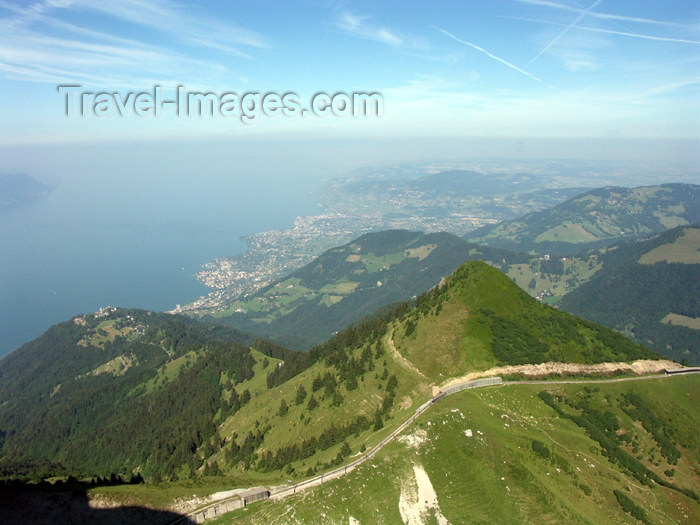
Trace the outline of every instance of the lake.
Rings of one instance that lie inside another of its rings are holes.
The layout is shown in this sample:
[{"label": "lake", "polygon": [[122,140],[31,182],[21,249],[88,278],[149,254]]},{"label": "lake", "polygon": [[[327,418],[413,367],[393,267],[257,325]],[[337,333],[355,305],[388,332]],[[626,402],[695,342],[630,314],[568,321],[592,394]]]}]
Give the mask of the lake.
[{"label": "lake", "polygon": [[165,310],[190,301],[208,292],[193,276],[202,264],[219,257],[241,253],[246,247],[239,237],[252,233],[291,226],[295,216],[315,213],[319,210],[310,192],[318,185],[318,179],[305,172],[272,174],[264,169],[241,169],[240,165],[225,167],[219,162],[209,171],[176,164],[166,171],[153,165],[121,171],[110,168],[99,174],[91,169],[78,169],[48,177],[57,188],[35,203],[0,212],[0,328],[0,357],[36,337],[53,324],[69,319],[76,314],[92,312],[105,305]]}]

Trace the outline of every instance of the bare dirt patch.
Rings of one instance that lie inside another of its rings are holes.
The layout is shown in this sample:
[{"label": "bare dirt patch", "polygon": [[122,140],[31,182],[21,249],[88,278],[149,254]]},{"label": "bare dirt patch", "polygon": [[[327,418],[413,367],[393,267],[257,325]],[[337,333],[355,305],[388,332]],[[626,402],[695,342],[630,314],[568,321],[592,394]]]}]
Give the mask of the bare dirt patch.
[{"label": "bare dirt patch", "polygon": [[481,372],[472,372],[461,377],[452,379],[443,384],[438,388],[444,388],[467,381],[480,378],[502,375],[520,375],[531,378],[537,378],[556,374],[567,375],[590,374],[611,374],[617,371],[627,371],[639,375],[659,373],[669,369],[680,368],[675,362],[668,360],[638,360],[632,363],[618,362],[611,362],[595,364],[585,364],[550,362],[538,364],[522,365],[512,365],[492,368]]},{"label": "bare dirt patch", "polygon": [[418,429],[412,434],[398,436],[397,441],[406,444],[410,448],[417,448],[428,440],[428,436],[427,432],[423,429]]},{"label": "bare dirt patch", "polygon": [[414,476],[414,480],[405,480],[402,485],[399,503],[399,510],[404,524],[409,525],[422,525],[429,522],[430,517],[433,515],[439,525],[449,525],[448,520],[442,515],[436,494],[429,477],[421,465],[413,465]]}]

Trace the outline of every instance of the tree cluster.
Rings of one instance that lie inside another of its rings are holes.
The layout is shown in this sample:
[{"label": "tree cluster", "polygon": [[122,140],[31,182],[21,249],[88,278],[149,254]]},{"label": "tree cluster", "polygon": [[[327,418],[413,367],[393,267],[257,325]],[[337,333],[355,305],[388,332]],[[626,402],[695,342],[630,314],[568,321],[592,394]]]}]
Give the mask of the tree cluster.
[{"label": "tree cluster", "polygon": [[562,417],[572,421],[585,430],[589,437],[598,442],[602,449],[602,454],[612,462],[617,464],[644,485],[651,485],[655,483],[677,491],[700,502],[698,495],[690,489],[685,489],[665,480],[645,466],[642,462],[628,454],[621,446],[623,440],[616,433],[619,428],[619,423],[616,417],[610,412],[605,414],[591,407],[587,400],[575,402],[562,398],[563,401],[573,408],[581,411],[581,413],[570,414],[562,408],[551,393],[542,390],[538,395],[546,404],[552,408]]}]

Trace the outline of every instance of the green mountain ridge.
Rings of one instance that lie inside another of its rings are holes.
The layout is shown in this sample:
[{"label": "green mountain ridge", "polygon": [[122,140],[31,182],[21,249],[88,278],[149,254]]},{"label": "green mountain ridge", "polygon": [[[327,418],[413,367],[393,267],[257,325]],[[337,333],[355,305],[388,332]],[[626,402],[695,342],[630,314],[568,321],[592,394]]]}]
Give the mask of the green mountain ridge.
[{"label": "green mountain ridge", "polygon": [[[260,439],[257,466],[252,459],[250,465],[264,471],[282,468],[293,477],[303,473],[311,475],[338,463],[341,445],[347,441],[350,451],[371,447],[429,398],[437,385],[468,371],[483,370],[495,365],[573,359],[586,363],[654,358],[655,354],[611,330],[599,327],[536,302],[497,270],[479,261],[463,264],[442,286],[420,296],[414,308],[400,307],[387,316],[350,327],[327,342],[314,348],[307,354],[310,365],[284,382],[278,382],[274,375],[268,376],[268,388],[253,393],[253,400],[221,425],[222,434],[235,430],[239,437],[222,448],[224,458],[234,458],[234,465],[220,460],[218,468],[230,475],[242,475],[241,464],[235,465],[250,439],[242,435],[255,436],[257,429],[264,429]],[[542,342],[531,353],[519,345],[533,340]],[[534,319],[542,315],[541,323]]]},{"label": "green mountain ridge", "polygon": [[592,190],[546,210],[530,213],[519,218],[483,227],[464,236],[468,241],[518,252],[529,252],[540,254],[573,255],[592,248],[599,248],[623,239],[659,233],[673,227],[697,223],[700,219],[700,185],[678,183],[635,188],[609,187]]},{"label": "green mountain ridge", "polygon": [[[416,298],[415,305],[405,303],[346,329],[306,353],[298,353],[231,329],[177,316],[111,308],[66,321],[0,362],[0,471],[10,477],[24,465],[27,479],[70,473],[77,476],[142,473],[147,485],[93,488],[91,493],[123,501],[125,505],[150,506],[153,494],[182,493],[182,482],[249,487],[301,480],[344,463],[383,440],[432,396],[435,388],[452,378],[496,365],[560,360],[592,362],[656,358],[655,354],[616,333],[537,302],[496,269],[482,262],[466,262],[438,286]],[[598,501],[599,516],[624,516],[610,490],[625,491],[628,479],[638,486],[634,471],[615,463],[605,468],[616,476],[612,485],[609,478],[577,473],[577,450],[599,462],[607,461],[597,447],[597,434],[552,411],[535,393],[547,387],[537,386],[510,399],[507,414],[526,424],[507,432],[502,411],[491,394],[461,394],[440,403],[409,429],[411,436],[421,428],[433,446],[412,450],[399,438],[349,478],[306,493],[311,501],[324,497],[328,508],[356,512],[362,523],[376,522],[367,516],[373,512],[387,523],[396,523],[397,500],[416,463],[420,463],[436,487],[445,516],[456,524],[462,517],[497,515],[504,510],[496,495],[505,489],[497,477],[513,476],[510,490],[518,492],[516,521],[524,521],[545,511],[555,517],[582,516],[564,503],[579,490],[583,502]],[[671,503],[696,516],[698,507],[684,491],[696,485],[692,468],[698,451],[687,423],[696,429],[695,416],[685,417],[695,398],[684,399],[672,409],[661,407],[653,391],[642,404],[662,421],[670,440],[636,427],[631,442],[604,443],[608,450],[631,455],[635,445],[642,451],[645,467],[675,486],[656,498],[668,515]],[[436,478],[436,469],[444,469],[451,457],[450,478],[457,488],[466,486],[467,468],[491,494],[484,501],[472,492],[454,507],[442,496],[449,486]],[[240,520],[267,521],[286,512],[273,502],[257,504]],[[589,409],[579,404],[576,384],[563,394],[573,405],[564,411],[596,410],[608,400],[600,393]],[[374,487],[365,504],[350,501],[364,490],[354,489],[334,499],[339,482]],[[648,507],[644,489],[629,496],[654,519],[658,509]],[[548,492],[545,472],[565,471],[554,493]],[[624,428],[631,429],[628,417],[615,396],[614,413]],[[301,508],[299,523],[316,523],[318,517]],[[532,447],[537,440],[551,453],[547,459]],[[480,443],[488,439],[488,453],[467,447]],[[556,448],[543,432],[567,447]],[[472,440],[464,442],[466,429],[473,429]],[[660,446],[671,455],[659,460]],[[694,377],[673,384],[693,385]],[[226,515],[218,523],[231,523]]]},{"label": "green mountain ridge", "polygon": [[425,234],[403,230],[388,230],[364,235],[344,245],[328,250],[309,264],[251,296],[236,301],[225,310],[204,319],[241,329],[295,348],[306,349],[327,339],[334,333],[392,303],[409,300],[436,285],[466,260],[481,259],[500,264],[513,263],[528,260],[522,256],[502,250],[474,245],[448,233]]},{"label": "green mountain ridge", "polygon": [[[303,435],[317,440],[308,457],[323,454],[339,443],[338,436],[363,435],[425,399],[433,383],[473,370],[501,364],[565,360],[592,362],[654,358],[653,354],[616,333],[537,303],[497,270],[479,261],[463,264],[443,286],[419,297],[414,309],[404,303],[386,315],[349,328],[303,355],[261,340],[252,342],[250,337],[230,328],[200,323],[190,319],[135,310],[108,309],[62,323],[0,362],[0,428],[3,438],[1,453],[3,460],[42,460],[63,464],[70,470],[91,474],[140,471],[148,477],[186,477],[201,474],[206,467],[242,476],[251,466],[266,473],[291,464],[289,458],[267,457],[262,452],[296,444]],[[404,370],[402,362],[392,357],[394,351],[404,355],[420,372]],[[311,428],[308,405],[313,394],[319,407]],[[445,340],[445,344],[434,346],[420,342],[425,338]],[[280,422],[289,411],[296,416],[285,424]]]},{"label": "green mountain ridge", "polygon": [[167,454],[154,462],[164,464],[175,462],[178,454],[191,454],[189,447],[210,429],[213,415],[211,402],[212,386],[205,377],[214,370],[224,371],[234,381],[241,381],[251,375],[250,337],[234,329],[197,322],[186,317],[107,307],[94,314],[84,315],[54,326],[38,339],[27,344],[0,361],[0,455],[3,461],[18,462],[48,461],[63,464],[68,471],[104,475],[117,471],[148,470],[148,460],[154,458],[164,446]]},{"label": "green mountain ridge", "polygon": [[[627,361],[659,357],[654,353],[611,330],[537,302],[498,270],[482,262],[473,261],[464,264],[449,277],[441,287],[424,295],[402,324],[394,329],[397,348],[424,373],[434,380],[503,364],[530,364],[550,361],[592,363],[620,360]],[[439,350],[426,352],[433,341],[439,342]],[[450,323],[450,317],[459,321]]]},{"label": "green mountain ridge", "polygon": [[[495,239],[479,239],[516,249],[529,248],[520,242],[522,236],[550,231],[564,224],[587,224],[583,230],[603,237],[592,243],[557,243],[562,252],[578,252],[577,256],[551,254],[532,256],[503,249],[473,244],[446,233],[424,234],[402,230],[391,230],[367,234],[344,245],[328,250],[306,266],[253,295],[236,301],[225,309],[204,318],[244,330],[296,349],[306,349],[328,338],[334,333],[395,302],[411,299],[437,283],[465,260],[481,259],[500,269],[531,295],[549,304],[558,304],[562,297],[592,278],[610,258],[602,257],[599,246],[621,246],[620,233],[636,239],[647,237],[650,231],[663,230],[672,224],[688,222],[700,215],[700,207],[697,203],[700,187],[686,184],[667,184],[633,189],[609,187],[591,191],[549,210],[527,215],[513,222],[500,223],[506,229]],[[680,323],[694,323],[693,319],[670,310],[662,315],[674,314],[665,321],[675,324],[649,338],[636,337],[637,341],[675,358],[688,358],[676,352],[678,333],[686,331],[683,340],[688,341],[693,327],[675,328]],[[580,309],[575,311],[585,317],[632,335],[624,326],[609,324],[606,317],[589,315]],[[475,174],[456,172],[444,174],[448,185]],[[669,287],[682,286],[683,275],[676,273],[667,278],[678,279]],[[418,187],[433,184],[428,177],[413,182]],[[643,303],[628,302],[627,308],[643,308]],[[543,251],[548,245],[542,241],[536,246]],[[505,181],[488,181],[501,187]],[[389,180],[382,183],[390,185],[395,182]],[[521,182],[531,181],[528,175]]]}]

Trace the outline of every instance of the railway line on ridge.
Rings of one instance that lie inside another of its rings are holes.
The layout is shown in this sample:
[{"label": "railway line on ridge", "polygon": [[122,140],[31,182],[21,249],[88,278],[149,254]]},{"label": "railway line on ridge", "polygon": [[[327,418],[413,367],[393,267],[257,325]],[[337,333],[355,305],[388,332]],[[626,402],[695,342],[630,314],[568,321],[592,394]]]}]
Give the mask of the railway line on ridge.
[{"label": "railway line on ridge", "polygon": [[193,511],[170,524],[175,525],[190,520],[198,524],[264,499],[282,499],[304,490],[344,476],[351,472],[374,456],[434,404],[445,397],[465,390],[495,386],[550,384],[591,384],[612,383],[676,377],[680,375],[700,372],[700,368],[681,368],[683,369],[666,370],[664,374],[657,374],[629,377],[602,379],[542,380],[528,380],[506,381],[497,376],[470,380],[455,384],[439,391],[427,401],[418,407],[414,413],[380,442],[360,457],[348,464],[292,485],[274,488],[260,487],[246,490],[238,494],[208,504]]}]

